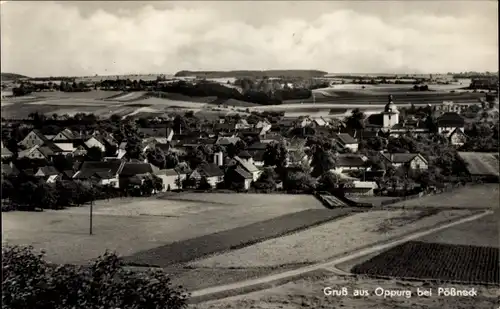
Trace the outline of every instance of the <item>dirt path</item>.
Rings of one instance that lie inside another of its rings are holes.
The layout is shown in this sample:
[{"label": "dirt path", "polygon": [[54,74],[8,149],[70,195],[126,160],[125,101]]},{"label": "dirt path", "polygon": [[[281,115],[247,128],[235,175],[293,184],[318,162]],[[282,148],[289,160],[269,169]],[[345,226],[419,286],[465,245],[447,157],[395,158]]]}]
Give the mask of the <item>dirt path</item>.
[{"label": "dirt path", "polygon": [[335,265],[370,254],[377,251],[384,250],[421,237],[456,225],[475,220],[492,213],[492,211],[487,211],[482,213],[439,226],[425,231],[415,233],[387,243],[376,245],[365,249],[359,250],[331,261],[310,266],[256,279],[249,280],[227,285],[213,287],[191,292],[191,297],[196,297],[207,296],[213,294],[227,292],[233,290],[242,290],[254,286],[262,284],[267,284],[292,277],[295,277],[309,272],[321,269],[328,269],[335,268]]}]

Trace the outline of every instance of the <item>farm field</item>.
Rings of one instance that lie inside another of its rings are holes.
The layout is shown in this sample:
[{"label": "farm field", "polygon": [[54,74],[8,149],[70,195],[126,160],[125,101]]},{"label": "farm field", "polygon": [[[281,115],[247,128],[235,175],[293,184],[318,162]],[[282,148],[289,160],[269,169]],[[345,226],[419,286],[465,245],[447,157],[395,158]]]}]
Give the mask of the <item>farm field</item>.
[{"label": "farm field", "polygon": [[462,160],[466,162],[467,167],[466,167],[470,174],[475,175],[484,175],[499,176],[499,162],[498,157],[498,153],[489,153],[467,152],[459,152],[458,154]]},{"label": "farm field", "polygon": [[356,274],[364,274],[373,276],[377,276],[401,278],[414,278],[423,280],[430,279],[446,281],[456,281],[473,284],[492,283],[499,284],[499,249],[488,247],[470,246],[439,244],[415,241],[411,241],[388,250],[353,268],[352,272]]},{"label": "farm field", "polygon": [[5,242],[13,244],[32,245],[36,248],[46,250],[49,261],[65,263],[83,263],[98,256],[108,249],[117,251],[121,255],[126,256],[174,242],[232,229],[284,215],[309,209],[325,210],[324,206],[312,196],[291,195],[225,194],[193,194],[185,193],[174,198],[114,199],[107,201],[98,201],[94,204],[93,219],[93,227],[94,235],[89,235],[89,206],[74,207],[58,211],[30,212],[10,212],[2,214],[2,235]]},{"label": "farm field", "polygon": [[210,254],[218,253],[236,249],[269,239],[278,237],[324,223],[350,214],[352,210],[344,208],[332,210],[326,209],[310,209],[281,216],[268,220],[255,223],[248,225],[182,241],[177,242],[142,252],[137,253],[132,256],[124,258],[126,262],[137,265],[150,265],[158,267],[165,267],[171,265],[192,261],[206,256]]},{"label": "farm field", "polygon": [[454,208],[487,208],[492,209],[500,207],[500,203],[499,184],[484,184],[458,188],[452,191],[434,195],[430,195],[417,199],[411,199],[386,206],[387,208],[402,207],[431,207]]},{"label": "farm field", "polygon": [[470,210],[453,210],[436,212],[427,210],[417,211],[398,210],[396,211],[371,211],[356,214],[294,234],[266,241],[247,247],[222,254],[215,255],[189,264],[194,267],[237,267],[257,267],[274,266],[290,264],[319,262],[380,242],[425,228],[473,214]]},{"label": "farm field", "polygon": [[450,228],[426,236],[417,240],[424,242],[446,244],[465,245],[478,246],[500,248],[500,231],[499,227],[500,223],[500,208],[497,208],[494,213],[473,221],[454,226]]},{"label": "farm field", "polygon": [[33,93],[34,96],[41,99],[79,99],[98,100],[107,98],[122,93],[119,91],[111,91],[97,90],[93,90],[88,92],[62,92],[58,91],[50,92],[37,92]]},{"label": "farm field", "polygon": [[[439,296],[434,293],[432,297],[415,297],[417,288],[422,288],[423,282],[412,282],[400,280],[383,280],[360,277],[343,277],[332,275],[326,275],[296,280],[270,289],[233,297],[191,305],[191,309],[266,309],[283,308],[287,309],[304,308],[312,308],[316,309],[327,308],[366,309],[366,308],[403,309],[417,308],[436,309],[450,308],[457,309],[491,309],[498,305],[498,298],[500,294],[497,289],[489,289],[481,286],[475,287],[478,292],[478,297],[449,297]],[[322,291],[326,286],[336,290],[345,287],[350,291],[356,289],[369,291],[371,295],[366,297],[345,297],[325,296]],[[410,299],[401,296],[392,298],[377,297],[373,293],[378,286],[386,290],[410,290],[414,293]],[[424,288],[432,288],[435,292],[439,286],[433,283],[428,283]],[[471,289],[472,285],[452,285],[458,289]]]}]

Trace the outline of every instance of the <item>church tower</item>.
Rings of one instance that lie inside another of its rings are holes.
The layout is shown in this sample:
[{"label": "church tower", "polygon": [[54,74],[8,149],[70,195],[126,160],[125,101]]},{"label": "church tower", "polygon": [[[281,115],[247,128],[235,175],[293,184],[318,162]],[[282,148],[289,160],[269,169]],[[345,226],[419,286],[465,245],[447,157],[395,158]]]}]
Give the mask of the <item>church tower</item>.
[{"label": "church tower", "polygon": [[399,111],[398,111],[396,106],[393,102],[393,100],[392,95],[389,95],[388,102],[385,106],[383,114],[383,128],[385,129],[389,129],[395,125],[399,123]]}]

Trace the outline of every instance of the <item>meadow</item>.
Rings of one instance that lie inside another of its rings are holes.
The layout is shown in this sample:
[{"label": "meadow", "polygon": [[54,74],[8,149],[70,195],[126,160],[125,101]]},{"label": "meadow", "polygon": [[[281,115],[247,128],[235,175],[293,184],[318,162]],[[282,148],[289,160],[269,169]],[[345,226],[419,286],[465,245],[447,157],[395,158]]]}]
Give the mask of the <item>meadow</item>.
[{"label": "meadow", "polygon": [[313,196],[291,195],[223,194],[193,194],[185,193],[178,196],[159,198],[127,198],[96,202],[93,211],[93,235],[89,235],[89,206],[75,207],[57,211],[31,212],[10,212],[2,214],[2,223],[3,241],[12,244],[32,245],[38,249],[46,249],[48,260],[60,263],[85,263],[101,254],[107,249],[116,251],[123,256],[129,256],[139,252],[163,246],[175,242],[233,229],[308,209],[326,210]]}]

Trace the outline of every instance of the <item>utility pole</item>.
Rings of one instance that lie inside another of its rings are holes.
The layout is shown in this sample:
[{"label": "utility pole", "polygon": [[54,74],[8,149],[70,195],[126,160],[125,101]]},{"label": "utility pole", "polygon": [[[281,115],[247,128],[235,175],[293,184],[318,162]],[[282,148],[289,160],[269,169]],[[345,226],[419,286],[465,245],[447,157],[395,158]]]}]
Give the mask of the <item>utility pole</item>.
[{"label": "utility pole", "polygon": [[92,235],[93,233],[92,229],[93,227],[93,198],[91,199],[90,210],[90,219],[89,234]]}]

